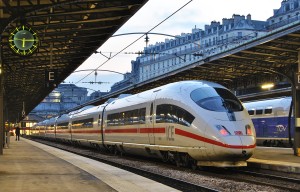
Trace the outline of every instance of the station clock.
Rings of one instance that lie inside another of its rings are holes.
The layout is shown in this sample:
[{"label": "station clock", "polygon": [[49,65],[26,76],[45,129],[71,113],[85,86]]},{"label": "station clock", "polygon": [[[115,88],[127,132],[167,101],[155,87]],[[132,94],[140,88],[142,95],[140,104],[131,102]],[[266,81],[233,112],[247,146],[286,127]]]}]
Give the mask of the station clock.
[{"label": "station clock", "polygon": [[10,33],[9,38],[9,45],[12,51],[17,54],[23,56],[27,56],[32,54],[37,50],[38,46],[38,35],[31,27],[24,25],[17,27]]}]

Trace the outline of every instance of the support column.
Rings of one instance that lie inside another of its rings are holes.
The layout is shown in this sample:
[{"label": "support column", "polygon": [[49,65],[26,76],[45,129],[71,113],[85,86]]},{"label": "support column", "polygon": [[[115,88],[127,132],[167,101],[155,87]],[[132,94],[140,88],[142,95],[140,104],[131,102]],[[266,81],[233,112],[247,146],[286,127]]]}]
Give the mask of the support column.
[{"label": "support column", "polygon": [[[4,97],[3,78],[3,72],[2,55],[2,46],[0,46],[0,155],[3,155],[3,149],[5,140],[4,131],[5,128],[3,127],[5,126],[4,115]],[[1,43],[1,39],[0,37],[0,41]]]},{"label": "support column", "polygon": [[296,76],[295,88],[293,92],[294,108],[295,125],[294,136],[294,155],[299,156],[300,156],[300,86],[300,51],[298,51],[298,72]]}]

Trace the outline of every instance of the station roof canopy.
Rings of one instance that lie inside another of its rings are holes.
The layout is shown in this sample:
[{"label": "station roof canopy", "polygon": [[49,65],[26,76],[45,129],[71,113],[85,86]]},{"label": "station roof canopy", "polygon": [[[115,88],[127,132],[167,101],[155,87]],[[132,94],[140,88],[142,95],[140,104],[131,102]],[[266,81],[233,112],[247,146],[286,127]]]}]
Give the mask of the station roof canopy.
[{"label": "station roof canopy", "polygon": [[[132,16],[148,1],[146,0],[75,0],[71,1],[67,0],[4,0],[0,2],[0,14],[2,73],[2,78],[1,83],[4,90],[4,112],[5,120],[14,121],[20,120],[24,110],[26,115],[45,98],[55,87],[45,87],[45,71],[57,70],[57,77],[56,82],[59,84],[90,56],[103,44]],[[29,26],[38,34],[39,44],[37,51],[30,56],[25,57],[16,55],[10,50],[9,43],[9,35],[15,28],[24,24]]]}]

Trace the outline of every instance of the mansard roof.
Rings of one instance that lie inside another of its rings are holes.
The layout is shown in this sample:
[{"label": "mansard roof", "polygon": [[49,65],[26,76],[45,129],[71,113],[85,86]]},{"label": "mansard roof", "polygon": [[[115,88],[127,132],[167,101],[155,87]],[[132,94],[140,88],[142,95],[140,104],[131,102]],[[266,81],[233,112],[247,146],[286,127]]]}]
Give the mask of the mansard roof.
[{"label": "mansard roof", "polygon": [[294,12],[296,10],[300,10],[300,0],[283,0],[281,4],[281,7],[278,9],[274,9],[273,14],[274,15],[267,20],[269,20],[273,18],[275,18],[279,16],[281,16],[290,12]]},{"label": "mansard roof", "polygon": [[234,29],[240,29],[257,30],[264,30],[267,23],[268,22],[262,21],[252,20],[248,21],[250,20],[240,20],[234,27]]}]

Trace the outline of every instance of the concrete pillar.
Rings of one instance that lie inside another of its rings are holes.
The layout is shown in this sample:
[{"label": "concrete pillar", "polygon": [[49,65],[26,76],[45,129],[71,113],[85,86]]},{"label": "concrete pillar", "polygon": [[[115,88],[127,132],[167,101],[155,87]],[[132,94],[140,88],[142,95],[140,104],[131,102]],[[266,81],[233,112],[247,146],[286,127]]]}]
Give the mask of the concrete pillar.
[{"label": "concrete pillar", "polygon": [[295,83],[296,87],[293,92],[294,106],[295,127],[294,136],[294,155],[299,156],[300,156],[300,86],[299,88],[300,82],[300,50],[298,53],[298,73],[296,73]]},{"label": "concrete pillar", "polygon": [[[5,139],[4,134],[4,125],[5,127],[4,115],[3,110],[4,112],[4,105],[3,99],[4,101],[4,94],[3,75],[3,71],[2,54],[2,46],[0,46],[0,155],[3,155],[4,139]],[[0,41],[1,43],[1,39],[0,37]]]}]

